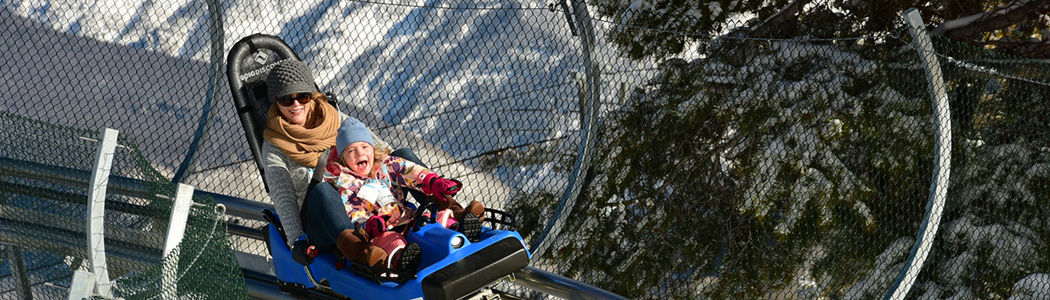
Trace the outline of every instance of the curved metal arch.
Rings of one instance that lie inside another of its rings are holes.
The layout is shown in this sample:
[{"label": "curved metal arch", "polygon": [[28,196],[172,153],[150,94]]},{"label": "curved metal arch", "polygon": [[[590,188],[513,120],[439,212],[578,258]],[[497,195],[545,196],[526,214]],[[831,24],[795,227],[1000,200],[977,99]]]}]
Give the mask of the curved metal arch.
[{"label": "curved metal arch", "polygon": [[586,73],[580,100],[581,128],[582,135],[577,158],[575,162],[568,186],[559,201],[559,205],[541,233],[533,240],[530,250],[534,257],[541,257],[549,247],[551,242],[558,236],[580,193],[589,164],[593,148],[593,136],[596,128],[594,124],[597,108],[600,102],[600,69],[594,57],[595,36],[590,16],[585,3],[579,0],[573,0],[572,6],[583,49]]},{"label": "curved metal arch", "polygon": [[934,120],[934,131],[935,157],[929,196],[924,217],[915,242],[910,252],[908,260],[890,287],[883,299],[904,299],[907,295],[920,272],[929,253],[932,249],[934,240],[936,236],[945,204],[950,172],[951,158],[951,124],[950,109],[942,74],[929,38],[925,31],[922,19],[917,9],[912,8],[904,11],[903,16],[914,39],[915,47],[923,64],[929,83],[929,93],[931,97]]}]

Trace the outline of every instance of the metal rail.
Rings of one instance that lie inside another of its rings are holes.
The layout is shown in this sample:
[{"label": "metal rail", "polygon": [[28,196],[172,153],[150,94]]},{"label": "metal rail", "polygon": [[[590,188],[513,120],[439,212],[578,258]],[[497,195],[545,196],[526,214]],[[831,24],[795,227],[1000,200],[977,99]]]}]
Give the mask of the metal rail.
[{"label": "metal rail", "polygon": [[549,272],[531,267],[526,267],[512,274],[515,278],[510,282],[520,286],[543,292],[550,295],[566,299],[626,299],[626,298],[602,289],[577,281]]}]

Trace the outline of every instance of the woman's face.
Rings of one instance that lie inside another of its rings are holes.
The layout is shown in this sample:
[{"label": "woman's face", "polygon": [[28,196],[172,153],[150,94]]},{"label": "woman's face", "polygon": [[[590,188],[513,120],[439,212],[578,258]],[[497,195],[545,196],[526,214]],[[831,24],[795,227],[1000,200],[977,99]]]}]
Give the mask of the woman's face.
[{"label": "woman's face", "polygon": [[346,146],[341,155],[342,163],[353,172],[360,176],[365,177],[369,176],[369,171],[373,168],[374,156],[374,148],[370,143],[359,141]]},{"label": "woman's face", "polygon": [[310,93],[294,93],[276,101],[283,119],[291,124],[300,125],[304,125],[310,110],[309,104],[313,97]]}]

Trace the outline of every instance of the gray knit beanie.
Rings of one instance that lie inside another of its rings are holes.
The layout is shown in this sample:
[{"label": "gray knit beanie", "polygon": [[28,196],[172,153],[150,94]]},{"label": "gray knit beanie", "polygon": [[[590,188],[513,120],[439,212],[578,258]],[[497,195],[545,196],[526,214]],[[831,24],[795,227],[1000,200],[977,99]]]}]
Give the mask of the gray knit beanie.
[{"label": "gray knit beanie", "polygon": [[304,63],[296,59],[285,59],[277,64],[269,73],[266,81],[269,95],[275,99],[279,97],[295,93],[319,92],[315,85],[312,73]]}]

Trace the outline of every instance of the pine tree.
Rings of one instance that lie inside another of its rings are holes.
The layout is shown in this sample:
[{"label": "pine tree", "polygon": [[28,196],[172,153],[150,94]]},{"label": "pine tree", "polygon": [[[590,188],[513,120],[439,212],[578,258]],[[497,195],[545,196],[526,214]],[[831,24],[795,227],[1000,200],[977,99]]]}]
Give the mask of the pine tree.
[{"label": "pine tree", "polygon": [[[607,37],[630,59],[661,61],[659,75],[631,92],[627,107],[604,116],[592,168],[587,172],[586,185],[557,244],[546,259],[564,269],[564,273],[629,297],[695,298],[697,294],[719,298],[796,297],[881,298],[902,267],[915,236],[929,194],[933,141],[932,114],[922,69],[913,68],[916,57],[897,21],[908,4],[917,6],[938,36],[1028,56],[1047,55],[1037,47],[1048,39],[1025,40],[1016,37],[1048,28],[1044,14],[1019,13],[1015,7],[1046,10],[1047,4],[1037,1],[992,2],[988,1],[919,2],[879,1],[840,1],[830,4],[803,1],[601,1],[592,2],[599,15],[616,20]],[[1042,220],[1050,219],[1046,200],[1050,171],[1044,167],[1050,159],[1037,147],[1050,141],[1045,85],[1010,85],[992,97],[984,87],[988,75],[948,72],[953,108],[955,146],[952,199],[941,226],[953,234],[939,241],[912,295],[1007,297],[1012,284],[1035,272],[1050,272],[1050,258],[1037,259],[1034,267],[1014,268],[1002,259],[1049,248],[1050,236]],[[524,235],[534,233],[555,201],[553,194],[522,194],[512,210],[528,214]],[[1004,254],[985,262],[966,258],[993,256],[1011,246],[972,232],[999,232],[1027,246],[1021,252]],[[964,24],[948,21],[989,11],[1007,15]],[[1022,207],[1021,220],[1005,222],[988,216],[1015,216],[1010,207]],[[706,54],[691,61],[671,58],[691,50]],[[991,198],[1002,199],[989,208],[976,205]],[[972,141],[995,144],[999,147],[976,146]],[[997,192],[1015,196],[988,197]],[[1014,161],[1004,166],[993,165],[999,161]],[[779,40],[801,36],[809,40]]]}]

